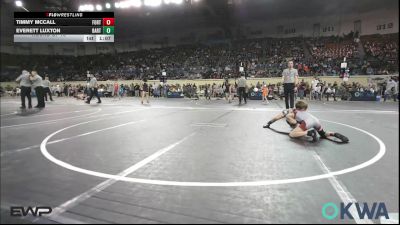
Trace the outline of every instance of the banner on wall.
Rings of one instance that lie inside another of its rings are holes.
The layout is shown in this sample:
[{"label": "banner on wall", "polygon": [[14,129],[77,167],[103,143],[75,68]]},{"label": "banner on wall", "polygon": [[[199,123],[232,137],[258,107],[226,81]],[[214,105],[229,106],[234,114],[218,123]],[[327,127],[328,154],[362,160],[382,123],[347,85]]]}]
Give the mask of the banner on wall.
[{"label": "banner on wall", "polygon": [[252,100],[262,100],[262,93],[263,92],[259,91],[256,92],[253,91],[251,92],[250,93],[249,99]]},{"label": "banner on wall", "polygon": [[170,98],[182,98],[185,96],[181,93],[183,92],[176,92],[168,91],[167,93],[167,97]]},{"label": "banner on wall", "polygon": [[355,92],[351,92],[350,91],[351,95],[350,101],[376,101],[377,92],[373,93],[372,93],[368,91],[359,92],[357,91]]}]

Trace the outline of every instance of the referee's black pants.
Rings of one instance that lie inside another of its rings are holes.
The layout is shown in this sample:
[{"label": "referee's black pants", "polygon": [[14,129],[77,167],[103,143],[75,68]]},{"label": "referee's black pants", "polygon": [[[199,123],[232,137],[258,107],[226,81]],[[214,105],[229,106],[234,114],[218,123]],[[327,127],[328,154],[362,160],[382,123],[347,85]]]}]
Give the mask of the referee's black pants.
[{"label": "referee's black pants", "polygon": [[292,108],[293,110],[294,106],[294,87],[295,87],[294,83],[284,83],[284,91],[285,101],[286,109]]},{"label": "referee's black pants", "polygon": [[52,100],[53,102],[52,95],[51,91],[49,87],[44,87],[43,90],[44,88],[44,93],[45,101],[47,101],[48,100],[47,95],[48,94],[50,98],[51,102]]},{"label": "referee's black pants", "polygon": [[26,107],[25,102],[25,97],[29,98],[28,99],[28,107],[30,108],[32,107],[31,92],[31,87],[23,86],[21,86],[21,105],[24,109]]},{"label": "referee's black pants", "polygon": [[245,87],[240,87],[238,88],[239,98],[239,104],[241,104],[242,100],[243,97],[246,104],[247,102],[247,98],[246,94]]},{"label": "referee's black pants", "polygon": [[98,100],[98,103],[102,103],[101,102],[100,98],[98,94],[98,89],[96,88],[92,88],[90,91],[90,95],[88,99],[87,100],[88,103],[90,103],[90,102],[94,95],[95,96],[96,96]]},{"label": "referee's black pants", "polygon": [[42,86],[39,86],[35,88],[36,95],[38,103],[36,107],[40,108],[44,108],[45,107],[44,94],[44,90]]}]

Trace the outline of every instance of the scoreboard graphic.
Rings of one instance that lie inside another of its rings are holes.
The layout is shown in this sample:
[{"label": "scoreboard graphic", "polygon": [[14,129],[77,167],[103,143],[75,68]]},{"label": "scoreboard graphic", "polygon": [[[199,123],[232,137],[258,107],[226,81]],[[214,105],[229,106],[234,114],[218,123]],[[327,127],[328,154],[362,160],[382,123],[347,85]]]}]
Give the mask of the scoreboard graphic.
[{"label": "scoreboard graphic", "polygon": [[14,12],[14,42],[114,42],[114,29],[115,25],[114,12]]}]

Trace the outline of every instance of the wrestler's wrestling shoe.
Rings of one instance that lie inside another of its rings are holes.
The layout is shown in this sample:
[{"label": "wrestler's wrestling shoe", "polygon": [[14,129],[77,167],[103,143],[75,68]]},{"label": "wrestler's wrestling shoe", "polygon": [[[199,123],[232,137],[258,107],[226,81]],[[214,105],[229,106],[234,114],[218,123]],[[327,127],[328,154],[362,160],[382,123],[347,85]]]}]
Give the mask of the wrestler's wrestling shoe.
[{"label": "wrestler's wrestling shoe", "polygon": [[263,125],[263,128],[270,128],[271,123],[267,123],[266,125]]},{"label": "wrestler's wrestling shoe", "polygon": [[311,131],[310,129],[307,133],[307,137],[308,136],[312,137],[312,142],[316,142],[318,140],[317,137],[317,133],[313,128]]},{"label": "wrestler's wrestling shoe", "polygon": [[344,143],[348,143],[349,141],[349,139],[345,136],[339,133],[334,133],[334,135],[333,136],[339,139]]}]

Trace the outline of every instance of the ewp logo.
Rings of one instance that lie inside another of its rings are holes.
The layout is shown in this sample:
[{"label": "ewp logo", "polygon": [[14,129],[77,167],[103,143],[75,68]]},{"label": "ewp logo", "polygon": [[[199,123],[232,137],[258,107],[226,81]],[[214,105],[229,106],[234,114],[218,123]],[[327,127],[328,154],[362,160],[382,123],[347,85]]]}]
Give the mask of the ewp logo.
[{"label": "ewp logo", "polygon": [[17,206],[12,206],[14,207],[10,207],[10,215],[14,217],[21,217],[26,216],[29,214],[36,217],[38,216],[41,217],[42,215],[49,214],[52,212],[52,208],[47,206],[32,207],[28,206],[29,207]]},{"label": "ewp logo", "polygon": [[335,203],[330,202],[323,205],[322,210],[322,216],[328,220],[332,220],[336,218],[340,213],[340,219],[344,219],[346,218],[350,219],[354,219],[352,214],[349,211],[353,204],[360,219],[364,219],[365,217],[369,219],[378,219],[382,216],[389,220],[389,216],[385,204],[381,202],[379,203],[374,202],[370,208],[367,203],[359,204],[361,203],[349,203],[345,205],[344,203],[340,203],[340,209]]}]

